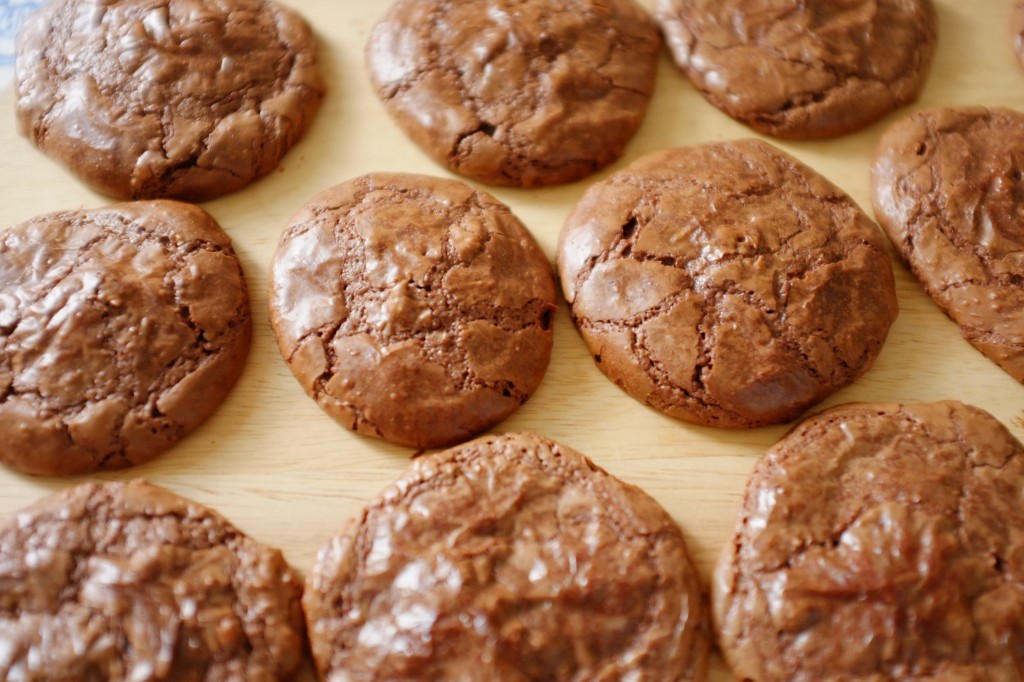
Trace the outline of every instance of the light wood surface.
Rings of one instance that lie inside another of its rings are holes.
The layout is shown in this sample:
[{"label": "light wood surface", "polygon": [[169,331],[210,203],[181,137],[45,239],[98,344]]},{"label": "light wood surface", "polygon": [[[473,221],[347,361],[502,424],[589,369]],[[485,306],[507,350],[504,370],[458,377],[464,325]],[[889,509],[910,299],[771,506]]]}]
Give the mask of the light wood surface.
[{"label": "light wood surface", "polygon": [[[413,451],[357,436],[332,421],[307,398],[280,358],[266,319],[267,270],[277,239],[293,213],[309,198],[326,187],[366,172],[388,170],[447,175],[400,133],[371,91],[363,67],[363,47],[370,30],[388,5],[384,0],[289,0],[316,27],[329,93],[310,133],[271,176],[231,196],[204,205],[229,232],[242,259],[252,294],[256,338],[244,375],[222,408],[196,433],[151,463],[118,473],[70,479],[32,478],[0,470],[0,519],[45,494],[85,479],[120,480],[142,476],[216,509],[253,537],[282,549],[294,567],[307,572],[318,549],[343,522],[408,466]],[[668,418],[626,396],[597,370],[573,327],[563,300],[559,302],[552,364],[537,395],[495,430],[533,430],[577,449],[614,474],[645,489],[669,510],[685,531],[694,557],[706,579],[730,532],[743,487],[753,464],[790,426],[738,431],[699,428]],[[1024,109],[1024,73],[1013,54],[1009,24],[1013,0],[937,0],[941,36],[936,61],[922,99],[862,132],[833,140],[804,143],[775,142],[845,189],[870,215],[869,164],[878,137],[888,124],[918,107],[965,104],[1004,105]],[[823,406],[852,401],[912,402],[954,398],[983,407],[1008,425],[1018,438],[1024,437],[1024,393],[1021,386],[961,339],[957,329],[934,305],[899,262],[896,267],[900,314],[874,367],[854,385],[833,396]],[[488,189],[522,218],[552,260],[561,223],[589,184],[648,152],[667,147],[752,136],[752,132],[710,106],[692,88],[663,51],[655,94],[647,119],[622,160],[597,175],[572,185],[540,190]],[[104,205],[111,200],[92,193],[16,134],[9,88],[0,95],[0,147],[5,158],[0,168],[0,229],[47,211]],[[717,654],[712,663],[712,681],[732,680]]]}]

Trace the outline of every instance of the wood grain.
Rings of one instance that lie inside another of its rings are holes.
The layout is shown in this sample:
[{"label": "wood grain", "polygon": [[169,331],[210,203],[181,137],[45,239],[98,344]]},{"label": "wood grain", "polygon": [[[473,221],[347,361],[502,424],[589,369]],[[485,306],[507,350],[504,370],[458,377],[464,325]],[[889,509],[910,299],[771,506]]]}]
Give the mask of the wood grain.
[{"label": "wood grain", "polygon": [[[352,434],[329,419],[304,394],[280,358],[266,320],[267,269],[280,232],[303,202],[328,186],[366,172],[388,170],[446,175],[396,129],[371,91],[363,69],[362,52],[369,30],[385,9],[384,1],[290,0],[316,28],[330,92],[309,134],[271,176],[232,196],[204,204],[233,237],[251,287],[256,337],[244,376],[221,409],[195,434],[151,463],[124,472],[85,478],[118,480],[141,476],[217,509],[255,538],[283,549],[292,565],[304,572],[331,532],[406,468],[413,452]],[[571,324],[563,301],[556,320],[554,360],[539,392],[499,430],[534,430],[576,448],[616,475],[642,487],[662,503],[683,527],[698,565],[706,578],[732,527],[745,480],[755,460],[788,429],[787,425],[740,432],[695,427],[667,418],[626,396],[597,370]],[[843,187],[862,206],[869,210],[868,166],[878,137],[889,123],[919,107],[964,104],[1004,105],[1024,109],[1024,73],[1013,55],[1009,25],[1012,0],[939,1],[940,39],[936,63],[921,100],[864,131],[838,139],[805,143],[776,143]],[[955,326],[934,306],[902,265],[896,264],[900,315],[874,368],[857,383],[829,399],[826,405],[852,401],[928,401],[952,397],[980,406],[1007,424],[1018,438],[1024,436],[1024,393],[1021,386],[962,340]],[[588,185],[650,150],[755,135],[709,105],[688,84],[663,51],[656,94],[645,123],[622,160],[596,176],[568,186],[539,190],[489,190],[517,213],[552,258],[562,221]],[[0,226],[8,226],[46,211],[103,205],[110,200],[92,193],[16,134],[10,88],[0,95],[0,146],[7,161],[0,167]],[[83,479],[30,478],[0,470],[0,518],[41,496]],[[710,679],[723,682],[732,679],[716,656]]]}]

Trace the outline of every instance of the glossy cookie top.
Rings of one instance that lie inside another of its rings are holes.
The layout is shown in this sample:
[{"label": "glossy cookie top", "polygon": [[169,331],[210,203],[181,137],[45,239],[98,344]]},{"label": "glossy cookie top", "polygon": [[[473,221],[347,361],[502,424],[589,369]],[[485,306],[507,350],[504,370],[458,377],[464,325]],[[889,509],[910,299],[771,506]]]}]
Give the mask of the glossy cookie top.
[{"label": "glossy cookie top", "polygon": [[0,236],[0,387],[0,429],[7,440],[0,461],[16,470],[36,474],[70,474],[125,467],[151,459],[179,441],[217,409],[239,377],[247,357],[252,333],[248,290],[230,239],[209,213],[195,205],[166,200],[120,203],[105,208],[47,214],[9,228]]},{"label": "glossy cookie top", "polygon": [[44,5],[25,25],[19,35],[16,65],[16,111],[20,132],[97,191],[121,199],[171,198],[203,202],[239,189],[272,170],[310,124],[324,93],[313,33],[297,13],[269,0],[123,0],[114,3],[97,0],[61,0]]},{"label": "glossy cookie top", "polygon": [[83,484],[42,499],[0,523],[0,585],[4,586],[0,610],[0,678],[54,681],[103,679],[115,682],[160,679],[214,682],[291,679],[303,661],[304,627],[300,603],[302,582],[280,553],[245,536],[216,512],[138,479],[129,483]]},{"label": "glossy cookie top", "polygon": [[852,404],[827,410],[800,423],[757,462],[738,514],[735,534],[726,542],[714,577],[713,605],[719,644],[736,677],[761,682],[898,679],[1016,680],[1019,676],[1019,652],[1015,645],[1022,614],[1022,514],[1019,491],[1024,484],[1024,459],[1021,444],[990,414],[955,401],[930,404]]},{"label": "glossy cookie top", "polygon": [[532,433],[485,437],[440,453],[418,458],[409,470],[323,547],[308,578],[304,601],[314,659],[323,679],[430,679],[557,680],[632,679],[645,681],[705,680],[709,641],[703,592],[680,530],[664,510],[643,492],[610,476],[575,451]]},{"label": "glossy cookie top", "polygon": [[578,180],[617,159],[643,120],[653,91],[660,38],[655,22],[632,0],[398,0],[374,29],[366,46],[366,61],[372,83],[393,118],[414,141],[440,163],[463,176],[492,185],[535,187]]},{"label": "glossy cookie top", "polygon": [[676,62],[699,91],[715,106],[757,131],[782,138],[818,138],[836,136],[864,127],[895,108],[915,100],[925,84],[937,43],[937,18],[930,0],[657,0],[655,13]]},{"label": "glossy cookie top", "polygon": [[964,107],[924,110],[891,125],[879,142],[872,170],[872,195],[875,214],[898,251],[935,302],[959,325],[963,337],[1017,380],[1024,381],[1024,145],[1024,114],[1005,108]]},{"label": "glossy cookie top", "polygon": [[650,154],[590,188],[567,219],[559,241],[558,272],[576,324],[600,369],[632,396],[672,416],[709,426],[752,427],[792,420],[806,408],[853,381],[872,365],[897,314],[893,268],[878,229],[846,194],[811,169],[764,142],[746,140],[666,150]]},{"label": "glossy cookie top", "polygon": [[552,316],[555,311],[555,284],[551,265],[528,231],[503,203],[458,181],[411,174],[375,173],[344,182],[313,198],[295,215],[280,241],[271,268],[270,319],[283,357],[308,394],[329,414],[354,431],[402,445],[425,448],[445,446],[469,439],[506,418],[534,393],[545,373],[552,351]]}]

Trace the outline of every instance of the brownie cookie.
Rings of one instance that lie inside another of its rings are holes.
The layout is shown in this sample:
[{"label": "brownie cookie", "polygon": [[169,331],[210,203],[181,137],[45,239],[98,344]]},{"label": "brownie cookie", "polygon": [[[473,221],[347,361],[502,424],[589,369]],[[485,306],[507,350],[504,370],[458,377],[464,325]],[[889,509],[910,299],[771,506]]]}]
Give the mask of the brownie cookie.
[{"label": "brownie cookie", "polygon": [[25,473],[53,475],[121,468],[150,459],[195,429],[222,402],[240,374],[250,347],[251,325],[247,288],[229,238],[209,214],[196,206],[167,200],[120,204],[100,209],[48,214],[8,228],[0,241],[0,431],[4,436],[0,462]]},{"label": "brownie cookie", "polygon": [[267,0],[117,0],[54,0],[39,10],[19,33],[15,70],[17,118],[20,132],[96,190],[121,199],[169,197],[201,202],[236,190],[269,173],[306,130],[325,91],[316,61],[314,36],[298,14]]},{"label": "brownie cookie", "polygon": [[425,448],[450,445],[469,438],[500,422],[530,397],[542,379],[551,356],[555,287],[551,265],[526,229],[504,204],[460,182],[417,175],[380,173],[363,176],[334,187],[311,200],[293,219],[280,241],[271,267],[270,320],[283,357],[308,394],[332,417],[357,432],[407,446]]},{"label": "brownie cookie", "polygon": [[314,659],[323,680],[392,680],[705,680],[709,642],[705,597],[679,528],[658,504],[639,489],[615,479],[580,454],[532,433],[484,437],[447,451],[417,459],[408,471],[320,550],[303,598]]},{"label": "brownie cookie", "polygon": [[845,134],[871,123],[893,109],[916,100],[926,81],[937,42],[937,20],[931,0],[698,0],[657,0],[655,13],[677,64],[708,101],[735,119],[763,133],[784,138],[820,138]]},{"label": "brownie cookie", "polygon": [[391,115],[411,139],[443,165],[460,174],[493,185],[535,187],[578,180],[620,157],[644,118],[654,86],[660,39],[655,21],[632,0],[398,0],[372,32],[366,50],[366,62],[373,85]]},{"label": "brownie cookie", "polygon": [[874,213],[899,252],[934,301],[959,326],[963,337],[1017,380],[1024,381],[1024,263],[1020,256],[1024,248],[1024,114],[1012,110],[967,107],[921,111],[893,125],[880,140],[872,170]]},{"label": "brownie cookie", "polygon": [[302,579],[288,566],[280,552],[253,541],[213,511],[140,480],[128,483],[84,484],[47,497],[0,524],[0,679],[37,681],[98,680],[118,681],[155,680],[225,681],[290,679],[301,664],[304,647],[304,624],[301,609]]},{"label": "brownie cookie", "polygon": [[602,371],[634,397],[674,417],[705,425],[749,428],[788,420],[866,372],[881,348],[897,312],[893,269],[880,232],[847,195],[809,168],[764,142],[748,140],[666,150],[649,155],[590,188],[570,214],[559,240],[558,265],[562,286],[576,325]]},{"label": "brownie cookie", "polygon": [[1019,491],[1024,487],[1023,446],[990,414],[957,402],[912,405],[845,405],[819,414],[798,425],[756,465],[739,513],[736,534],[725,548],[715,574],[712,602],[720,647],[737,678],[753,682],[841,680],[970,680],[1000,682],[1020,679],[1020,646],[1024,607],[1024,520]]}]

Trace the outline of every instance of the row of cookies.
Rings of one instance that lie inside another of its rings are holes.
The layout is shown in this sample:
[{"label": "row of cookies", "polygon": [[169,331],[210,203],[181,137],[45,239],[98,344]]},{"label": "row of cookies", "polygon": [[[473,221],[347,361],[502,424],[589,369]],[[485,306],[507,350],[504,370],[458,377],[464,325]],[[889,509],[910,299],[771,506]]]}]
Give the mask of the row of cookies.
[{"label": "row of cookies", "polygon": [[958,402],[909,405],[851,405],[829,409],[800,423],[760,460],[749,482],[734,532],[716,568],[710,606],[678,525],[642,490],[610,476],[579,453],[532,433],[489,436],[420,459],[322,547],[304,585],[279,552],[248,538],[217,513],[146,482],[83,484],[41,500],[0,525],[0,582],[4,596],[0,618],[0,670],[6,679],[289,679],[301,664],[307,637],[321,679],[586,679],[705,680],[712,632],[738,678],[763,681],[838,679],[1018,679],[1017,639],[1021,614],[1019,489],[1024,482],[1024,447],[989,414]]},{"label": "row of cookies", "polygon": [[[282,235],[271,273],[270,318],[283,356],[307,392],[335,419],[358,432],[415,448],[432,448],[461,442],[497,424],[529,398],[540,383],[550,360],[556,284],[548,261],[526,229],[502,203],[459,182],[415,175],[373,174],[337,186],[308,202]],[[153,458],[196,429],[221,403],[237,381],[246,362],[253,332],[248,288],[229,237],[209,213],[196,205],[170,200],[138,200],[96,209],[47,214],[8,228],[0,241],[0,296],[5,332],[3,359],[5,396],[0,406],[0,425],[9,440],[0,460],[13,469],[30,474],[67,475],[124,468]]]},{"label": "row of cookies", "polygon": [[[842,191],[803,164],[763,142],[743,141],[668,150],[649,155],[591,187],[568,217],[559,244],[558,270],[573,319],[599,367],[626,392],[672,416],[707,426],[748,427],[787,422],[868,370],[897,314],[893,269],[877,228]],[[494,427],[530,397],[540,383],[551,355],[555,289],[548,261],[528,231],[503,203],[456,180],[379,172],[342,183],[307,202],[283,233],[270,270],[270,318],[282,355],[308,394],[336,419],[355,431],[415,448],[446,447]],[[8,229],[2,247],[7,394],[0,416],[16,443],[1,459],[23,472],[56,474],[125,467],[156,455],[193,429],[216,408],[239,376],[252,338],[247,289],[228,237],[204,210],[188,204],[158,199],[90,211],[50,214]],[[1012,110],[975,109],[923,111],[896,124],[882,140],[874,174],[876,212],[905,258],[968,339],[1018,379],[1023,376],[1016,250],[1023,170],[1003,142],[1024,131],[1024,117]]]},{"label": "row of cookies", "polygon": [[[846,6],[659,1],[653,18],[632,0],[506,3],[396,0],[373,30],[366,45],[366,66],[376,91],[397,123],[428,154],[457,173],[487,184],[534,187],[578,180],[619,158],[644,119],[653,90],[662,31],[680,68],[712,103],[757,130],[780,137],[811,138],[838,135],[859,129],[918,96],[926,80],[936,44],[936,16],[929,0],[887,1]],[[311,124],[325,92],[312,31],[297,13],[270,1],[244,0],[204,6],[185,2],[96,4],[79,0],[50,3],[35,14],[19,34],[16,67],[17,118],[20,132],[98,191],[121,199],[168,198],[203,201],[240,189],[271,171]]]}]

